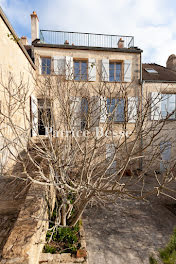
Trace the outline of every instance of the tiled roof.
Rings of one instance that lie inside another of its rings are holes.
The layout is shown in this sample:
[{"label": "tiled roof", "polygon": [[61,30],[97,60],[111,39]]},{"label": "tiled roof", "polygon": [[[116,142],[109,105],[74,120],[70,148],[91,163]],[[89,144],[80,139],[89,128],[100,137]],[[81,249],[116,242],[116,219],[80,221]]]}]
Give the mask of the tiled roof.
[{"label": "tiled roof", "polygon": [[[171,70],[163,66],[153,63],[149,64],[145,63],[146,64],[142,64],[142,77],[144,81],[149,81],[160,82],[165,81],[172,82],[176,82],[176,71]],[[145,69],[152,69],[156,71],[158,73],[150,73]]]}]

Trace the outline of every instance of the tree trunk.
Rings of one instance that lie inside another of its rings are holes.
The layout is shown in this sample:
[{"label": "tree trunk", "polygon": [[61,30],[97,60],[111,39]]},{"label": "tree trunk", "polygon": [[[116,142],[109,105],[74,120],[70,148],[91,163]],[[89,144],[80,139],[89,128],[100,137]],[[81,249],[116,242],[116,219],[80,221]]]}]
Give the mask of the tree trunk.
[{"label": "tree trunk", "polygon": [[80,218],[83,212],[86,207],[89,200],[90,199],[85,199],[87,200],[83,201],[77,212],[69,221],[69,226],[73,227],[73,225],[74,227]]},{"label": "tree trunk", "polygon": [[66,216],[66,204],[63,204],[62,208],[61,217],[61,224],[65,227],[67,225]]}]

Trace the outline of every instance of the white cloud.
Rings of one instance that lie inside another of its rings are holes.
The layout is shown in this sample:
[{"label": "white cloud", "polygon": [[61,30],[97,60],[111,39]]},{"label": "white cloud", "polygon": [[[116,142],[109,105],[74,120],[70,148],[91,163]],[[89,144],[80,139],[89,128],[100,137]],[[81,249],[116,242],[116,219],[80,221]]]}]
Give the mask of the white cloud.
[{"label": "white cloud", "polygon": [[174,1],[158,0],[95,0],[69,0],[65,1],[59,0],[41,0],[37,1],[31,0],[12,0],[7,0],[0,0],[0,4],[4,7],[10,20],[24,28],[30,31],[30,14],[33,10],[37,10],[40,22],[40,29],[49,29],[75,31],[87,32],[104,33],[122,35],[134,35],[135,39],[135,45],[144,50],[143,55],[143,59],[146,62],[155,62],[164,65],[168,56],[172,53],[176,53],[176,39],[173,38],[175,32],[176,24],[174,21],[175,17],[176,6],[174,6]]}]

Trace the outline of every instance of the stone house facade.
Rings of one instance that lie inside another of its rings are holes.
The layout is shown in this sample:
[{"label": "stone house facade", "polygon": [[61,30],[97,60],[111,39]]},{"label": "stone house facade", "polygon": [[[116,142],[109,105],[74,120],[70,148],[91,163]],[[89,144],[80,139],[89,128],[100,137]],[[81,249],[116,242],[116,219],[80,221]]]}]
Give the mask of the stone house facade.
[{"label": "stone house facade", "polygon": [[[106,106],[106,114],[103,114],[104,108],[100,114],[98,125],[101,128],[106,121],[108,114],[114,110],[116,104],[118,104],[114,119],[114,125],[113,129],[119,133],[123,131],[124,121],[127,125],[127,131],[132,131],[135,126],[135,116],[137,112],[138,103],[141,97],[141,52],[143,51],[133,45],[134,37],[122,36],[115,36],[95,34],[67,32],[57,32],[41,30],[39,33],[39,20],[36,13],[31,14],[31,27],[32,45],[25,46],[31,53],[37,67],[38,77],[40,80],[64,75],[65,79],[70,86],[74,83],[74,87],[80,87],[82,90],[81,94],[72,94],[72,98],[76,104],[77,113],[81,111],[81,106],[85,101],[87,96],[100,98],[94,104]],[[36,108],[40,108],[40,102],[41,98],[40,89],[33,97],[33,114],[35,126],[35,131],[32,132],[33,136],[39,135],[46,136],[48,131],[52,132],[53,128],[43,127],[39,114],[36,116]],[[85,121],[80,118],[77,123],[77,129],[82,130]],[[109,144],[107,144],[107,152],[109,152]]]}]

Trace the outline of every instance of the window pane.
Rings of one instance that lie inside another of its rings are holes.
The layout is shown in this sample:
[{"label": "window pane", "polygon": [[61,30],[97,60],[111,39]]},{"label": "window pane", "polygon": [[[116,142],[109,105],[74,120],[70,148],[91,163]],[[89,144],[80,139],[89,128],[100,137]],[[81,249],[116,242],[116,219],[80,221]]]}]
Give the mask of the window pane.
[{"label": "window pane", "polygon": [[50,67],[51,65],[51,61],[48,57],[47,59],[47,66]]},{"label": "window pane", "polygon": [[121,63],[116,63],[116,81],[121,81]]},{"label": "window pane", "polygon": [[111,82],[115,81],[114,78],[114,63],[110,63],[109,66],[109,81],[113,81]]},{"label": "window pane", "polygon": [[123,99],[117,99],[117,105],[116,112],[115,121],[119,122],[123,122],[125,119],[125,100]]},{"label": "window pane", "polygon": [[51,72],[51,59],[49,58],[41,58],[42,62],[42,74],[50,74]]},{"label": "window pane", "polygon": [[81,103],[81,110],[82,114],[87,114],[88,112],[88,102],[86,98],[82,98]]},{"label": "window pane", "polygon": [[110,120],[114,119],[115,113],[116,103],[116,99],[114,98],[107,98],[107,111],[109,115],[109,120]]},{"label": "window pane", "polygon": [[80,79],[84,80],[87,80],[87,62],[82,62],[81,65],[81,74],[82,78]]},{"label": "window pane", "polygon": [[75,61],[74,64],[74,80],[80,80],[80,63]]}]

